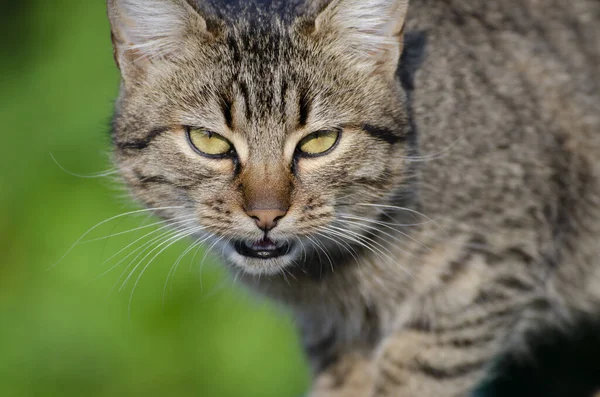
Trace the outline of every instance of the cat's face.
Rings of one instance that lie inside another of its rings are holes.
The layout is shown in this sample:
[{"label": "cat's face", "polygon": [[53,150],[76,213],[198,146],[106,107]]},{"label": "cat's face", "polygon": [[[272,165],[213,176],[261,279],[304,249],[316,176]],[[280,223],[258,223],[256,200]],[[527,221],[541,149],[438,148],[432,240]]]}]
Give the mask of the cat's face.
[{"label": "cat's face", "polygon": [[[402,104],[402,95],[393,75],[400,49],[396,20],[400,1],[380,0],[380,24],[362,27],[360,20],[347,22],[348,18],[358,18],[352,7],[360,8],[354,0],[336,1],[313,18],[301,18],[289,27],[277,21],[257,26],[242,21],[233,26],[202,16],[185,2],[164,0],[111,0],[109,4],[117,60],[124,78],[114,124],[116,161],[135,196],[169,220],[193,219],[199,237],[205,234],[230,263],[252,274],[273,274],[303,260],[321,256],[334,245],[350,251],[369,231],[369,225],[358,218],[373,217],[386,202],[405,178],[407,122]],[[372,47],[360,46],[362,40]]]}]

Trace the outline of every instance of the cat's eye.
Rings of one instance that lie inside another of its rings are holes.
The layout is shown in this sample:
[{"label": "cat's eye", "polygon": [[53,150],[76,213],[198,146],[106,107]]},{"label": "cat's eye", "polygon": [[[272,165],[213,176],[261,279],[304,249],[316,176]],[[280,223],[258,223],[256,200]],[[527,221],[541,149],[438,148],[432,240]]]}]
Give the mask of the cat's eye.
[{"label": "cat's eye", "polygon": [[233,145],[226,139],[220,135],[208,130],[200,128],[187,128],[187,137],[190,144],[195,151],[209,158],[223,158],[231,155],[233,151]]},{"label": "cat's eye", "polygon": [[340,130],[333,129],[335,130],[320,130],[309,135],[300,141],[297,148],[297,152],[301,155],[309,157],[315,157],[327,154],[333,150],[339,141],[341,134]]}]

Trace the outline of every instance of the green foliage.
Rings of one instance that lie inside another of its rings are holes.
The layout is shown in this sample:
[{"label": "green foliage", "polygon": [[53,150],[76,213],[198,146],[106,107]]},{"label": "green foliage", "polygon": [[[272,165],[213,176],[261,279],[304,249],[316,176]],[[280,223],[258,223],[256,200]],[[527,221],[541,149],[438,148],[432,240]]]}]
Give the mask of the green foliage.
[{"label": "green foliage", "polygon": [[[31,0],[12,7],[3,18],[12,23],[3,25],[3,37],[10,42],[0,64],[0,114],[3,129],[0,150],[0,323],[0,396],[232,396],[299,396],[306,387],[307,373],[288,317],[244,292],[201,252],[186,255],[172,281],[166,279],[173,264],[192,241],[179,242],[156,258],[132,291],[143,265],[119,293],[120,277],[133,256],[107,272],[123,255],[104,261],[155,227],[77,245],[63,260],[59,259],[87,229],[113,216],[136,209],[113,178],[78,178],[61,169],[50,156],[72,173],[91,174],[110,169],[108,125],[118,85],[118,73],[113,64],[109,31],[103,1]],[[153,223],[144,213],[112,220],[90,233],[84,240],[94,239]]]}]

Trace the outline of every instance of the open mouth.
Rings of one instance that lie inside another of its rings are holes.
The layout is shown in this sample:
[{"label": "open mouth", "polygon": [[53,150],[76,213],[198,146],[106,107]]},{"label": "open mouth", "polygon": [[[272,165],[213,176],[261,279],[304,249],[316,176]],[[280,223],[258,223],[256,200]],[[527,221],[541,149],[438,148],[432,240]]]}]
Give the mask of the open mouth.
[{"label": "open mouth", "polygon": [[254,242],[238,241],[234,243],[235,250],[241,255],[252,258],[267,259],[277,258],[278,257],[283,256],[290,252],[291,248],[291,244],[286,242],[274,242],[267,238]]}]

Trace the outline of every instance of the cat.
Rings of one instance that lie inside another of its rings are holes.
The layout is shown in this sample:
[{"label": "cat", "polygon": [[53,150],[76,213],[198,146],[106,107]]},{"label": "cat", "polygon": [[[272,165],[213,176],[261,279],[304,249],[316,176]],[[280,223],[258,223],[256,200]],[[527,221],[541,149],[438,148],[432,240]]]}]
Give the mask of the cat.
[{"label": "cat", "polygon": [[209,0],[107,0],[115,60],[123,77],[113,123],[114,160],[134,197],[167,221],[188,219],[186,234],[203,237],[222,255],[222,262],[250,289],[284,306],[293,314],[314,373],[311,397],[398,396],[440,397],[465,396],[492,375],[494,358],[506,353],[526,357],[530,338],[547,327],[567,328],[598,311],[600,290],[600,2],[593,0],[505,0],[501,1],[447,0],[381,0],[227,1]]}]

